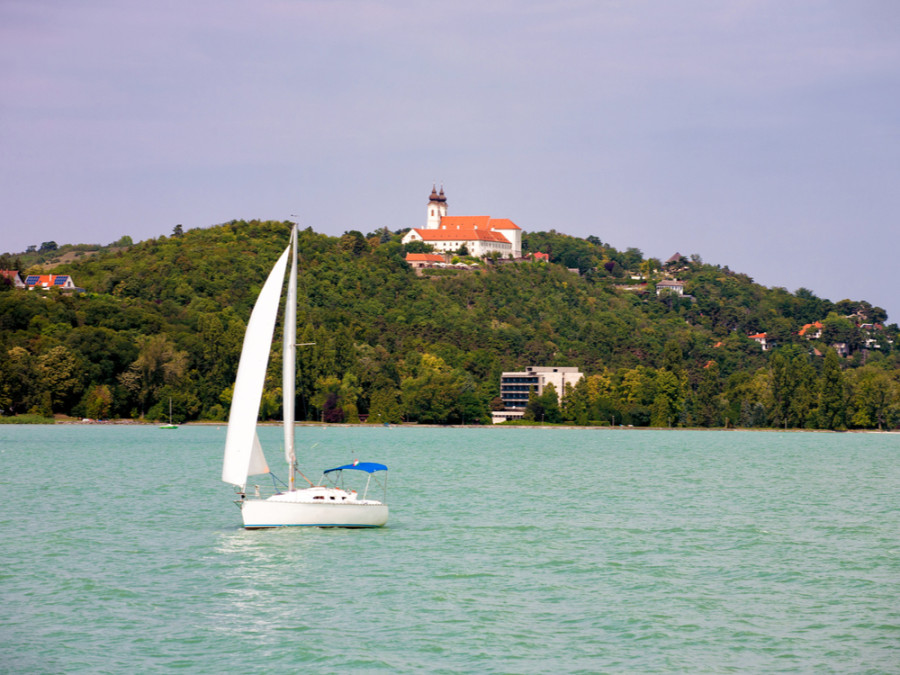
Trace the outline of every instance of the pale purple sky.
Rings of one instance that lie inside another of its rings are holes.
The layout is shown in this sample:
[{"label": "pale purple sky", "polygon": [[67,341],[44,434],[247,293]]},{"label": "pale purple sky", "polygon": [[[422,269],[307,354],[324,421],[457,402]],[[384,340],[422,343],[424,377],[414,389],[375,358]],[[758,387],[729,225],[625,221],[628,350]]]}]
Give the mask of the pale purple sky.
[{"label": "pale purple sky", "polygon": [[410,0],[196,0],[0,0],[0,251],[16,252],[43,241],[108,244],[125,234],[142,239],[240,218],[283,219],[299,213],[301,224],[327,234],[423,225],[431,182],[444,182],[451,214],[510,218],[527,231],[557,229],[664,259],[676,251],[744,272],[768,286],[805,287],[830,300],[865,299],[888,310],[891,322],[900,322],[900,285],[896,281],[900,229],[900,3],[890,0],[583,0],[414,2]]}]

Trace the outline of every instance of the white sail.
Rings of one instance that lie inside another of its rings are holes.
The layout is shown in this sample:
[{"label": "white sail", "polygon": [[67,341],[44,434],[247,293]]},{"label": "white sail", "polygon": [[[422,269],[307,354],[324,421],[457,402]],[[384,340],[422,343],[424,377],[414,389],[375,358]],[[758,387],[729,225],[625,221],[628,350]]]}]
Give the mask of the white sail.
[{"label": "white sail", "polygon": [[[268,472],[267,467],[260,472],[260,465],[266,465],[256,434],[256,428],[270,350],[290,246],[282,254],[269,275],[257,300],[248,323],[236,378],[229,419],[222,473],[222,481],[243,487],[249,474]],[[260,450],[255,452],[254,446]]]},{"label": "white sail", "polygon": [[259,439],[258,434],[254,432],[253,446],[251,451],[250,464],[247,473],[249,475],[266,474],[270,472]]}]

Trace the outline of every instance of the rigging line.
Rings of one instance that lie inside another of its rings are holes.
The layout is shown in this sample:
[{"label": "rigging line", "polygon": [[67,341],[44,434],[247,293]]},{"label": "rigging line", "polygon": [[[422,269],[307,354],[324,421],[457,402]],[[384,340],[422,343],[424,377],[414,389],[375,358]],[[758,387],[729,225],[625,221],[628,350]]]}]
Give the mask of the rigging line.
[{"label": "rigging line", "polygon": [[277,488],[277,484],[280,483],[282,486],[287,487],[287,484],[277,477],[274,473],[270,471],[268,475],[271,477],[273,482],[273,486]]},{"label": "rigging line", "polygon": [[302,471],[300,471],[298,466],[295,462],[294,468],[296,473],[300,475],[303,479],[307,481],[311,487],[315,486],[315,484],[309,478],[305,476]]}]

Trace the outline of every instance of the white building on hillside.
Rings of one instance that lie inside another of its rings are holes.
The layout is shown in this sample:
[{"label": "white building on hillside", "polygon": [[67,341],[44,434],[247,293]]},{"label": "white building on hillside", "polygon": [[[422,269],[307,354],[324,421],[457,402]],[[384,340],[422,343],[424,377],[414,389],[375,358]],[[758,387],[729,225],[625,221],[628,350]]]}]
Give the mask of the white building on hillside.
[{"label": "white building on hillside", "polygon": [[401,243],[406,244],[413,241],[421,241],[434,247],[436,251],[455,252],[464,245],[471,256],[482,257],[495,252],[503,258],[521,258],[521,229],[509,219],[494,219],[488,216],[447,216],[447,200],[442,187],[439,193],[433,188],[427,208],[426,227],[411,229],[403,238]]},{"label": "white building on hillside", "polygon": [[541,396],[548,384],[553,384],[561,404],[567,383],[573,387],[584,377],[577,367],[543,367],[531,366],[520,372],[502,372],[501,377],[501,397],[505,410],[492,412],[492,423],[501,423],[509,419],[522,419],[530,392],[533,388],[536,395]]},{"label": "white building on hillside", "polygon": [[656,291],[658,296],[664,293],[672,293],[680,296],[684,296],[684,282],[676,280],[662,280],[656,284]]}]

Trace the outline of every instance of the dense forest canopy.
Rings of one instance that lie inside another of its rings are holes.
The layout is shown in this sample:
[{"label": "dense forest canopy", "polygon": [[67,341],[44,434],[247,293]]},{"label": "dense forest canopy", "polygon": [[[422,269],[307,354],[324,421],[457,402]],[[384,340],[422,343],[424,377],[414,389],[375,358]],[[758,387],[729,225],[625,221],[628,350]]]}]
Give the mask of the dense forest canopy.
[{"label": "dense forest canopy", "polygon": [[[549,261],[474,260],[459,252],[468,268],[414,270],[404,261],[405,253],[423,250],[421,242],[404,247],[399,241],[404,231],[356,232],[333,238],[307,229],[300,232],[301,267],[298,342],[315,344],[298,350],[298,415],[304,419],[337,422],[359,421],[441,423],[487,423],[499,402],[499,373],[535,365],[578,366],[587,377],[561,396],[531,396],[526,417],[554,423],[809,428],[893,428],[900,425],[900,357],[897,324],[886,326],[885,311],[864,301],[830,302],[805,289],[765,288],[747,276],[693,257],[660,262],[632,248],[620,252],[594,236],[583,240],[553,231],[523,234],[524,253],[544,252]],[[107,247],[45,244],[17,255],[0,255],[0,268],[30,274],[69,274],[83,292],[17,289],[0,277],[0,403],[3,415],[62,413],[79,417],[163,419],[172,400],[177,421],[226,419],[246,322],[262,283],[288,240],[289,223],[236,221],[207,229],[183,230],[134,245],[127,236]],[[280,355],[273,354],[260,417],[280,419]],[[685,295],[655,290],[661,279],[683,281]],[[764,333],[771,348],[766,351],[750,336]]]}]

